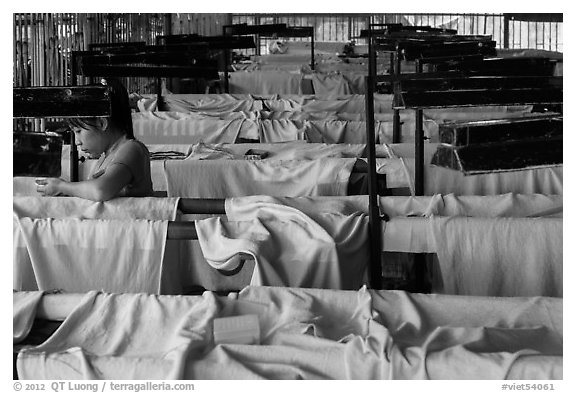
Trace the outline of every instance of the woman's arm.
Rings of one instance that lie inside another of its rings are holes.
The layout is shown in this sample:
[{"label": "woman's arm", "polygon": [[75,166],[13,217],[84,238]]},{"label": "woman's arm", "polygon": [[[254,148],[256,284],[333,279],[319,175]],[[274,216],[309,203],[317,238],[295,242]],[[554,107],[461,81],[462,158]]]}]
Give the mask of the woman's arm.
[{"label": "woman's arm", "polygon": [[53,196],[62,195],[73,196],[96,201],[106,201],[117,196],[124,187],[130,183],[132,175],[128,167],[121,164],[111,164],[99,178],[76,182],[68,182],[58,178],[36,179],[37,191],[44,196]]}]

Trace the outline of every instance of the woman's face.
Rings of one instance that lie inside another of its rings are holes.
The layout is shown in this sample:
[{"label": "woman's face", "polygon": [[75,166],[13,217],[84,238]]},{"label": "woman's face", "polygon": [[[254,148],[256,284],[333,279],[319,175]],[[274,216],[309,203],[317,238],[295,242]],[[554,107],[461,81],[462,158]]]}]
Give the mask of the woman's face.
[{"label": "woman's face", "polygon": [[107,146],[107,141],[103,131],[99,131],[86,129],[77,127],[73,127],[73,133],[74,131],[76,145],[80,148],[81,151],[88,155],[92,158],[97,158],[106,150]]}]

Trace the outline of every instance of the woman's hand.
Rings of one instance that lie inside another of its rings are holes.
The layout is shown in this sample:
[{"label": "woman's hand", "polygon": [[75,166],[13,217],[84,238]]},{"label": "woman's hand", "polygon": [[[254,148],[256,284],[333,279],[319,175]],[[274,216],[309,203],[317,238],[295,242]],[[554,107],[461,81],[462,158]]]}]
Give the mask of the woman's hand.
[{"label": "woman's hand", "polygon": [[62,194],[61,185],[66,182],[58,178],[37,178],[35,181],[37,185],[36,189],[38,193],[44,196],[57,196]]}]

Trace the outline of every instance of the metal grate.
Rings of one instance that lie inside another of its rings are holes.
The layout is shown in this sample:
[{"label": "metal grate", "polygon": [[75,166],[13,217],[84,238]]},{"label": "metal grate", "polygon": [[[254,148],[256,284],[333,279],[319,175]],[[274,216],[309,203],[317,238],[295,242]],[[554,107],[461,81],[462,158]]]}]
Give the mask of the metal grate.
[{"label": "metal grate", "polygon": [[[406,14],[392,13],[388,14],[244,14],[232,14],[232,23],[260,24],[265,23],[286,23],[293,26],[315,26],[315,41],[347,42],[358,36],[361,30],[367,28],[367,23],[401,23],[407,25],[428,25],[434,27],[443,27],[457,30],[458,34],[491,35],[496,42],[498,48],[505,48],[504,29],[505,18],[503,14],[475,13],[463,13],[457,14],[435,13],[428,14],[420,13]],[[511,20],[509,28],[509,48],[538,49],[563,52],[562,22],[530,22]]]}]

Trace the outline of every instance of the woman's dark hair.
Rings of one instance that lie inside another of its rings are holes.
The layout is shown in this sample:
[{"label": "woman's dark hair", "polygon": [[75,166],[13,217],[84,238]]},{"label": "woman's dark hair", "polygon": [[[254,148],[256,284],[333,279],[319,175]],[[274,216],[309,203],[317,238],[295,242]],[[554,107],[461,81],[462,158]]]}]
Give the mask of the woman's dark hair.
[{"label": "woman's dark hair", "polygon": [[[131,110],[129,100],[129,96],[127,91],[120,81],[116,79],[108,78],[110,79],[102,79],[102,84],[108,87],[111,104],[111,114],[109,118],[110,123],[116,128],[122,130],[128,139],[135,139],[134,137]],[[93,129],[98,128],[95,123],[94,119],[70,118],[69,121],[70,126],[86,129]]]}]

